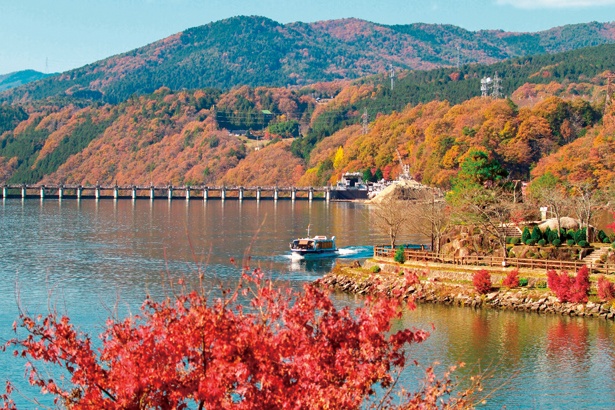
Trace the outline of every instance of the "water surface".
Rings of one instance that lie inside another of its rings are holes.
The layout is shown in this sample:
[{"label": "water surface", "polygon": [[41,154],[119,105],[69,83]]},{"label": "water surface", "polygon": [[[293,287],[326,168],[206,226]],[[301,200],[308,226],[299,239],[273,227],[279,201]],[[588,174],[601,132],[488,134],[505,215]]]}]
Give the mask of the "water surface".
[{"label": "water surface", "polygon": [[[63,200],[7,199],[0,203],[1,238],[0,243],[0,339],[11,338],[11,326],[18,314],[18,303],[32,313],[45,313],[51,307],[68,314],[84,330],[97,335],[109,314],[124,316],[137,310],[147,294],[160,299],[169,293],[168,282],[181,276],[194,286],[198,283],[198,271],[205,272],[205,285],[215,287],[219,281],[232,283],[238,276],[240,266],[261,267],[277,281],[297,288],[321,276],[339,261],[365,258],[371,254],[371,245],[388,242],[386,236],[372,228],[366,208],[359,204],[298,201],[226,201],[106,200]],[[458,374],[463,378],[479,372],[492,375],[486,384],[486,391],[495,391],[484,408],[615,408],[615,330],[612,323],[596,319],[585,319],[429,305],[423,305],[405,315],[395,326],[429,328],[432,336],[425,343],[412,347],[412,355],[425,366],[439,360],[442,368],[464,361],[467,366]],[[309,223],[312,234],[336,235],[342,258],[299,262],[291,260],[287,245],[291,239],[305,235]],[[0,382],[8,378],[19,381],[18,386],[25,394],[34,395],[23,381],[23,363],[6,354],[0,354]],[[421,370],[409,369],[403,376],[406,386],[416,386]],[[334,296],[339,304],[358,304],[362,299],[342,294]],[[429,242],[417,234],[402,239],[411,243]],[[33,408],[32,404],[22,401],[22,408]],[[36,396],[48,404],[48,398]]]}]

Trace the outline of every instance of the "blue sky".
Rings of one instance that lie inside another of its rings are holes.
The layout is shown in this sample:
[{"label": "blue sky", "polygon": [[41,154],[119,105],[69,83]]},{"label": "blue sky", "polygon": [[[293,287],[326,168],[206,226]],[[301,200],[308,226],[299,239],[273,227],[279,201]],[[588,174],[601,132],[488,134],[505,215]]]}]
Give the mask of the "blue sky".
[{"label": "blue sky", "polygon": [[500,29],[511,31],[533,32],[561,25],[594,21],[605,22],[615,20],[615,0],[369,0],[136,0],[0,0],[0,75],[28,68],[46,72],[59,72],[74,68],[142,46],[188,28],[238,15],[262,15],[283,23],[298,21],[308,22],[349,17],[354,17],[384,24],[408,24],[417,22],[451,24],[471,30]]}]

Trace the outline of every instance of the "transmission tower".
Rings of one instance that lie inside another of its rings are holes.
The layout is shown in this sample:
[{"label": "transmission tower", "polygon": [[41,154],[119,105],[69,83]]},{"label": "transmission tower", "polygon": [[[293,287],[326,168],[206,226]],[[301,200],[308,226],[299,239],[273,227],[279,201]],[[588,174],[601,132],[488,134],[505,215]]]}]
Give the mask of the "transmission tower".
[{"label": "transmission tower", "polygon": [[489,88],[492,81],[490,77],[483,77],[481,80],[481,97],[485,98],[489,96]]},{"label": "transmission tower", "polygon": [[366,107],[363,114],[362,113],[362,117],[363,135],[366,135],[368,132],[368,118],[369,120],[367,109]]},{"label": "transmission tower", "polygon": [[394,87],[395,71],[393,66],[391,63],[390,67],[390,71],[391,87],[391,91],[392,91]]},{"label": "transmission tower", "polygon": [[611,87],[612,79],[614,79],[615,78],[615,74],[611,73],[610,73],[606,75],[607,81],[606,95],[605,97],[604,112],[606,112],[608,106],[612,103],[611,98]]},{"label": "transmission tower", "polygon": [[499,77],[497,71],[492,81],[492,91],[491,95],[494,99],[498,99],[503,97],[502,88],[501,82],[502,82],[501,78]]}]

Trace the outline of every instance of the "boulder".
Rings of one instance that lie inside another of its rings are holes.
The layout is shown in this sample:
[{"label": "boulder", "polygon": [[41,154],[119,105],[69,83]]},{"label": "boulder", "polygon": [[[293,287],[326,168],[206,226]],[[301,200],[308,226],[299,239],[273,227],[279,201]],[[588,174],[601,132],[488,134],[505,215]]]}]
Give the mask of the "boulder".
[{"label": "boulder", "polygon": [[[568,229],[579,229],[580,225],[579,221],[573,218],[569,217],[561,217],[560,222],[561,228]],[[543,232],[548,226],[552,230],[557,230],[557,222],[556,218],[552,218],[544,221],[538,226]]]}]

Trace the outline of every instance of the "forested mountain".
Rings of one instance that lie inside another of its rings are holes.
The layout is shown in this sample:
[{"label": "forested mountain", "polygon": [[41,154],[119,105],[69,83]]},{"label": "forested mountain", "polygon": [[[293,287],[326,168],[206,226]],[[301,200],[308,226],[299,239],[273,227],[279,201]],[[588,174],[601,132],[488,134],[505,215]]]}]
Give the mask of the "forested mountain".
[{"label": "forested mountain", "polygon": [[141,48],[11,90],[0,95],[0,101],[35,100],[55,96],[69,96],[114,103],[122,102],[134,94],[148,94],[163,86],[176,90],[212,87],[227,90],[238,85],[271,86],[305,85],[316,82],[358,78],[370,74],[385,73],[390,65],[397,70],[417,69],[422,70],[473,63],[491,63],[512,57],[541,53],[550,53],[615,42],[615,23],[590,23],[560,27],[537,33],[509,33],[501,31],[468,31],[455,26],[420,24],[388,26],[355,19],[348,19],[310,23],[292,23],[284,25],[262,17],[243,17],[228,19],[193,28]]},{"label": "forested mountain", "polygon": [[[296,140],[292,145],[293,153],[308,160],[311,151],[317,142],[350,124],[361,122],[364,112],[370,120],[380,114],[403,110],[408,104],[414,105],[435,100],[446,100],[453,104],[459,104],[481,94],[481,79],[497,76],[501,79],[500,97],[512,97],[518,105],[532,105],[547,96],[580,97],[586,100],[599,102],[604,101],[607,81],[605,74],[615,69],[615,45],[604,45],[549,55],[520,57],[489,65],[468,65],[458,68],[445,68],[426,71],[409,71],[401,74],[391,90],[390,80],[385,76],[375,76],[356,81],[346,88],[327,106],[320,107],[312,117],[311,127],[304,137]],[[487,94],[492,95],[494,89],[489,87]]]},{"label": "forested mountain", "polygon": [[0,75],[0,92],[8,90],[12,88],[18,87],[25,84],[50,76],[50,74],[46,74],[32,70],[22,70],[24,71],[15,72],[7,74]]},{"label": "forested mountain", "polygon": [[[613,157],[615,113],[613,106],[605,106],[608,74],[615,65],[615,45],[604,45],[551,55],[522,57],[493,64],[400,73],[391,91],[390,79],[383,75],[321,83],[300,87],[238,87],[226,92],[213,88],[174,91],[167,87],[114,104],[67,97],[0,105],[0,183],[18,183],[145,184],[318,185],[332,183],[347,171],[376,172],[393,179],[400,173],[398,151],[415,177],[425,183],[447,188],[470,149],[481,149],[507,169],[513,178],[526,180],[548,171],[563,178],[590,179],[602,188],[615,179]],[[480,96],[480,79],[497,73],[502,79],[501,96],[493,96],[493,85],[485,98]],[[366,111],[367,127],[361,125]]]}]

